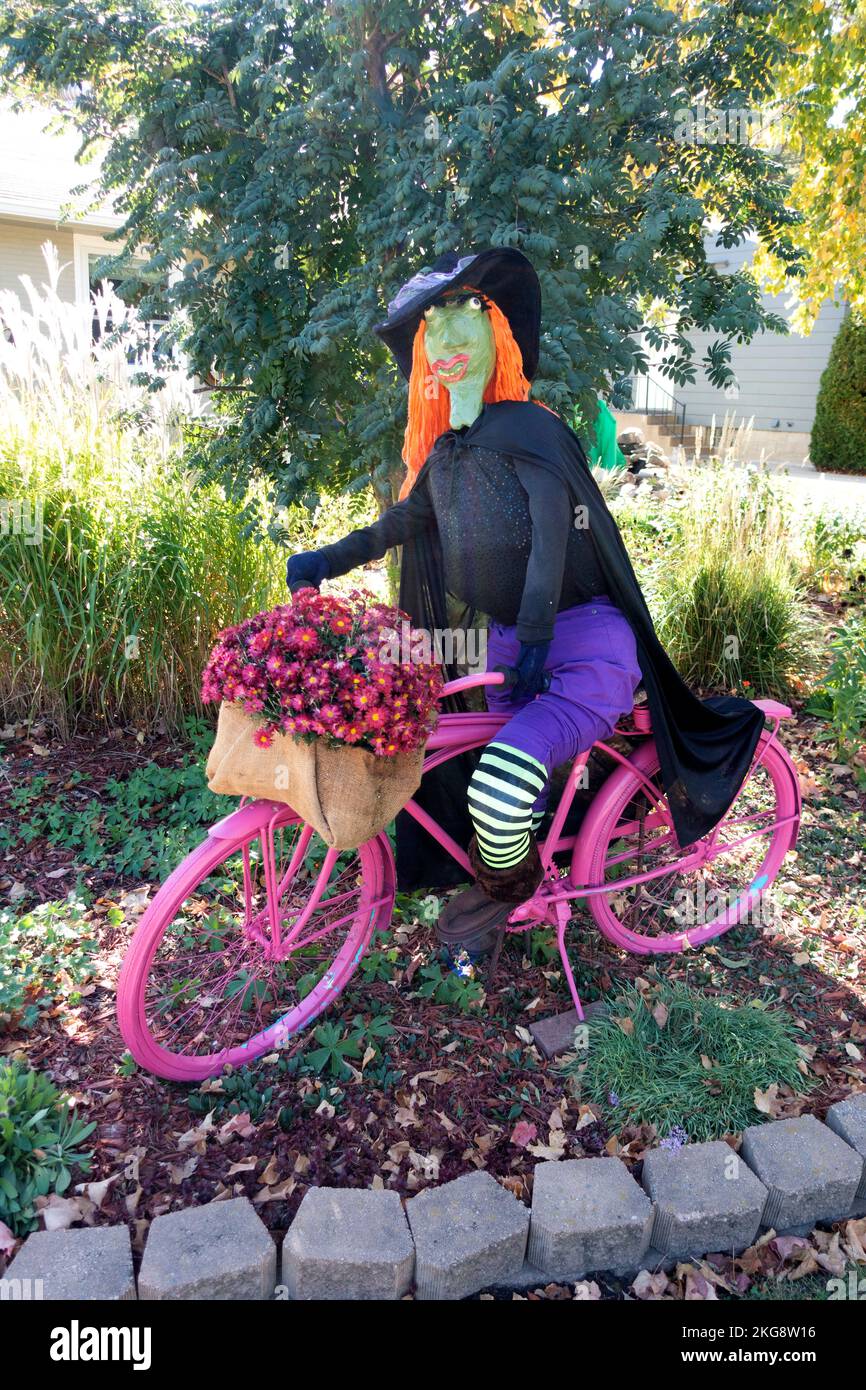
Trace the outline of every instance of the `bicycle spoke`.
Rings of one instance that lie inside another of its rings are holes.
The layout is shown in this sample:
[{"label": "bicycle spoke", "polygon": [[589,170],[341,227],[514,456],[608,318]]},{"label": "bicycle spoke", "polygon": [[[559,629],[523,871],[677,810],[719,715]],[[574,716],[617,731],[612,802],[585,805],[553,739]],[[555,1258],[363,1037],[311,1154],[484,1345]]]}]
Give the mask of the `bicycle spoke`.
[{"label": "bicycle spoke", "polygon": [[[704,913],[703,926],[731,908],[746,893],[777,825],[775,791],[763,761],[754,767],[739,798],[706,839],[690,849],[686,858],[651,792],[645,787],[636,792],[610,837],[604,861],[604,877],[612,887],[607,900],[618,919],[644,938],[686,932],[682,924],[682,911]],[[623,885],[621,881],[636,877],[637,883]],[[669,872],[658,873],[669,864]]]},{"label": "bicycle spoke", "polygon": [[[343,940],[356,926],[364,881],[356,853],[337,858],[305,827],[293,826],[288,834],[278,827],[271,840],[266,830],[243,850],[234,873],[229,861],[202,881],[191,901],[194,910],[179,913],[164,931],[152,962],[144,996],[144,1010],[152,1037],[163,1047],[175,1052],[213,1053],[243,1045],[300,1004],[340,953]],[[383,904],[381,899],[365,908],[363,922],[371,923],[370,908]],[[226,878],[235,886],[227,891]]]}]

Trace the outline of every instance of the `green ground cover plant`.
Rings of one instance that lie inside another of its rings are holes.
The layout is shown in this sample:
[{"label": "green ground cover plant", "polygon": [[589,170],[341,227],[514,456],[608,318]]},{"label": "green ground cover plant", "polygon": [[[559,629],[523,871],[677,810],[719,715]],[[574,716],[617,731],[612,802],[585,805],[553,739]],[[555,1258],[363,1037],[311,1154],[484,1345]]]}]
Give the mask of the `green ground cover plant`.
[{"label": "green ground cover plant", "polygon": [[650,1123],[661,1136],[672,1136],[671,1142],[714,1139],[762,1120],[755,1095],[780,1082],[801,1093],[809,1086],[799,1067],[798,1034],[789,1015],[756,999],[744,1004],[723,996],[712,997],[681,982],[663,983],[649,994],[631,987],[610,1000],[610,1015],[591,1023],[587,1049],[578,1051],[562,1065],[582,1100],[600,1106],[617,1122]]},{"label": "green ground cover plant", "polygon": [[86,1123],[71,1109],[48,1077],[14,1060],[0,1059],[0,1213],[15,1235],[25,1235],[37,1227],[36,1199],[54,1193],[62,1194],[69,1188],[74,1167],[87,1172],[91,1155],[80,1147],[96,1127],[94,1123]]},{"label": "green ground cover plant", "polygon": [[[44,902],[23,915],[10,908],[0,910],[0,1033],[9,1028],[33,1029],[42,1012],[59,1005],[74,1007],[81,1001],[81,990],[91,979],[98,947],[97,937],[87,917],[87,904],[73,894],[64,901]],[[123,915],[115,908],[118,921]]]}]

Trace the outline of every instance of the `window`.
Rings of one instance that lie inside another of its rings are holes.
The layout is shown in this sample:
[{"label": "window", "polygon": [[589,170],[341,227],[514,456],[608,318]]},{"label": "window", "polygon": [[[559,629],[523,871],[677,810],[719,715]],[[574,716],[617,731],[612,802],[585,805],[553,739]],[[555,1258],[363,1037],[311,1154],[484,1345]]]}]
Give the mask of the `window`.
[{"label": "window", "polygon": [[[121,283],[121,275],[98,276],[96,272],[97,265],[105,257],[119,255],[123,249],[122,243],[109,241],[100,236],[74,233],[74,265],[76,302],[82,305],[89,305],[105,280],[115,288]],[[146,355],[153,355],[160,351],[161,331],[166,319],[145,320],[142,342],[138,349],[131,349],[131,359],[139,359]],[[94,342],[99,340],[102,330],[97,313],[93,311],[92,336]],[[131,303],[136,304],[143,298],[145,292],[142,288]],[[169,349],[167,356],[173,355]]]}]

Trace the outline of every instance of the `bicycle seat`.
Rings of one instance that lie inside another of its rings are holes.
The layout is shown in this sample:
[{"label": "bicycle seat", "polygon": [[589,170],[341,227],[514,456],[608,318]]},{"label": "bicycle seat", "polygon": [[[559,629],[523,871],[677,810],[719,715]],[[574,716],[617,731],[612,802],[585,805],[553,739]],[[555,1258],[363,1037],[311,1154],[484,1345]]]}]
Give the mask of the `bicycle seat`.
[{"label": "bicycle seat", "polygon": [[751,702],[766,715],[770,717],[787,718],[792,717],[792,712],[791,708],[784,704],[771,699],[756,699]]}]

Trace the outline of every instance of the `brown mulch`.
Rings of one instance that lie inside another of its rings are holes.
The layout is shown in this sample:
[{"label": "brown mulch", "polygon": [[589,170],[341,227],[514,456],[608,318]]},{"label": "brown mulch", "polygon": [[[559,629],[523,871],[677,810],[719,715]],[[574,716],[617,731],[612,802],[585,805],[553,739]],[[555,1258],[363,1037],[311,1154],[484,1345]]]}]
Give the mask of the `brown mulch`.
[{"label": "brown mulch", "polygon": [[[417,996],[418,969],[436,953],[432,928],[403,920],[393,938],[401,951],[393,980],[366,985],[359,973],[326,1020],[350,1027],[354,1015],[385,1011],[396,1031],[383,1045],[401,1079],[381,1090],[359,1073],[347,1082],[280,1070],[280,1062],[258,1064],[253,1079],[259,1093],[272,1084],[276,1093],[256,1119],[239,1099],[237,1115],[223,1101],[211,1122],[190,1107],[191,1089],[121,1067],[124,1050],[114,1016],[114,982],[137,913],[120,926],[109,925],[108,909],[139,884],[76,864],[72,852],[39,839],[0,858],[0,888],[15,882],[21,906],[62,898],[79,870],[94,900],[92,916],[100,939],[98,975],[79,1006],[44,1015],[33,1031],[0,1034],[0,1050],[47,1071],[96,1123],[89,1187],[74,1195],[84,1221],[102,1223],[130,1221],[140,1245],[147,1222],[162,1212],[231,1195],[249,1195],[271,1230],[286,1229],[308,1185],[387,1186],[406,1195],[481,1167],[528,1199],[534,1165],[556,1147],[567,1157],[615,1152],[636,1165],[657,1136],[647,1127],[609,1128],[601,1115],[577,1129],[581,1109],[555,1068],[537,1054],[526,1031],[531,1020],[559,1012],[571,1004],[557,960],[529,960],[524,937],[509,939],[496,980],[481,1009],[465,1014]],[[845,820],[862,816],[865,797],[848,772],[828,760],[818,722],[801,716],[784,737],[800,768],[806,801],[799,850],[779,875],[792,889],[780,918],[772,927],[739,929],[700,952],[659,958],[655,968],[644,958],[624,955],[598,936],[581,911],[576,918],[571,950],[585,1001],[658,974],[743,998],[773,994],[801,1021],[815,1054],[809,1066],[817,1084],[807,1098],[790,1099],[782,1113],[823,1113],[836,1099],[866,1086],[866,922],[855,883],[863,877],[862,842]],[[174,767],[184,754],[169,738],[121,733],[79,736],[62,746],[33,736],[6,744],[0,791],[0,818],[8,817],[11,786],[34,774],[47,776],[46,797],[101,795],[106,781],[152,762]],[[841,828],[830,846],[820,836],[820,813],[837,805]],[[719,956],[749,958],[747,969],[727,966]],[[91,776],[77,788],[69,783],[75,768]]]}]

